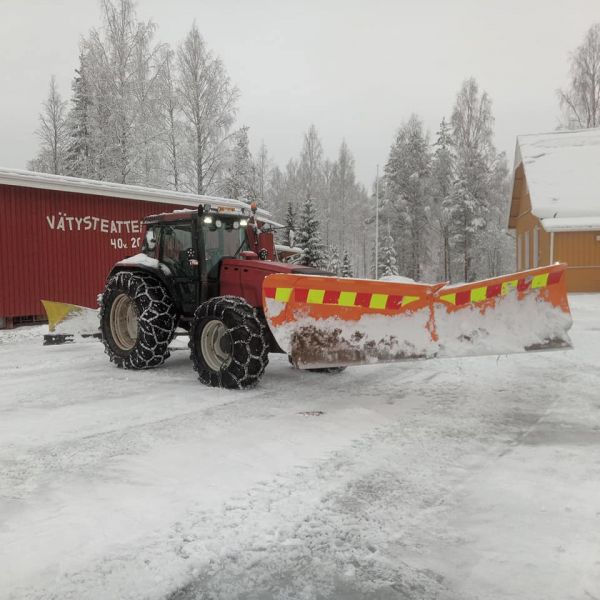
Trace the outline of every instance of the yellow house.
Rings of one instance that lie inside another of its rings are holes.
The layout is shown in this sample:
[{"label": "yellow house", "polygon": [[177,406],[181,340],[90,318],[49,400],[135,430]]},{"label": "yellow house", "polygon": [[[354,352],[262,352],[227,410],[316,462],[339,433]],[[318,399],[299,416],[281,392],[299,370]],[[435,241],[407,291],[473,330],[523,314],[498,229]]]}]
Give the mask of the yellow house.
[{"label": "yellow house", "polygon": [[516,230],[517,260],[517,269],[521,270],[558,262],[568,262],[567,281],[568,290],[572,292],[600,292],[600,128],[519,136],[517,140],[509,222],[509,228]]}]

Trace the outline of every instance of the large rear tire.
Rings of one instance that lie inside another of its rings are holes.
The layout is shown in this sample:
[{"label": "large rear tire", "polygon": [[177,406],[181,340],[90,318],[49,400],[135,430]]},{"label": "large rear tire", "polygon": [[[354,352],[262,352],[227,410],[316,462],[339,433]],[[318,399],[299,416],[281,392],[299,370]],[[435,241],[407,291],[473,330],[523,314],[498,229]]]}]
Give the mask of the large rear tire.
[{"label": "large rear tire", "polygon": [[242,389],[254,386],[262,376],[268,363],[268,344],[265,329],[266,325],[255,310],[244,299],[233,296],[214,297],[199,306],[195,312],[190,331],[190,339],[191,359],[201,382],[212,387],[221,387],[231,389]]},{"label": "large rear tire", "polygon": [[169,356],[168,346],[173,337],[177,319],[175,306],[166,289],[157,279],[147,274],[122,271],[109,278],[102,296],[100,312],[100,327],[105,350],[111,361],[121,368],[132,369],[147,369],[161,365]]}]

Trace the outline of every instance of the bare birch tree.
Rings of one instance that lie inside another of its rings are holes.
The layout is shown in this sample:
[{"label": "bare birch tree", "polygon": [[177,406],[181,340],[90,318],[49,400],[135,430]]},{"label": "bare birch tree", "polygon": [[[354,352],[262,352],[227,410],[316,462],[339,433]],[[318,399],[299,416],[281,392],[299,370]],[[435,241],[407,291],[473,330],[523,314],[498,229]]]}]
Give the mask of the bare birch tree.
[{"label": "bare birch tree", "polygon": [[170,49],[165,51],[164,62],[164,68],[162,78],[162,87],[161,102],[164,130],[164,147],[167,176],[167,185],[178,192],[181,185],[180,165],[181,157],[181,144],[183,136],[183,130],[180,118],[180,103],[173,71],[173,53]]},{"label": "bare birch tree", "polygon": [[102,0],[103,25],[100,30],[92,29],[87,39],[81,42],[87,68],[87,82],[92,96],[93,116],[97,146],[100,153],[98,168],[100,178],[123,183],[153,183],[150,173],[153,168],[149,163],[156,158],[155,152],[158,141],[156,114],[160,82],[162,45],[153,45],[155,26],[151,21],[137,23],[133,0]]},{"label": "bare birch tree", "polygon": [[37,158],[30,162],[30,167],[34,170],[56,174],[63,174],[67,145],[67,102],[63,101],[57,89],[55,76],[53,75],[50,80],[49,94],[43,105],[43,111],[39,116],[39,126],[36,133],[40,141],[40,148]]},{"label": "bare birch tree", "polygon": [[600,23],[592,26],[587,32],[583,42],[576,50],[571,57],[570,64],[570,80],[568,88],[563,90],[558,90],[560,106],[564,114],[563,125],[569,129],[591,128],[600,126]]},{"label": "bare birch tree", "polygon": [[187,175],[186,186],[189,190],[199,194],[212,193],[216,188],[227,159],[229,132],[234,120],[238,91],[231,83],[222,62],[208,50],[195,22],[178,50],[179,84],[182,110],[189,129],[186,169]]}]

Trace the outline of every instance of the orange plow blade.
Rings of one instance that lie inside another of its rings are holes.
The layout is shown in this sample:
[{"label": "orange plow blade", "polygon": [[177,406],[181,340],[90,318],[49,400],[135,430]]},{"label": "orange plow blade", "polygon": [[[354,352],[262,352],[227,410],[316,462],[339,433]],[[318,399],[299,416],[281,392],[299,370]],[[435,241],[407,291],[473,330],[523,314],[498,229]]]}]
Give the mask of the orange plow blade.
[{"label": "orange plow blade", "polygon": [[268,323],[278,344],[299,368],[314,368],[399,361],[407,359],[512,353],[533,350],[568,348],[571,344],[567,331],[572,326],[566,291],[566,265],[556,264],[510,275],[462,285],[404,283],[291,274],[276,274],[266,277],[263,284],[263,306]]}]

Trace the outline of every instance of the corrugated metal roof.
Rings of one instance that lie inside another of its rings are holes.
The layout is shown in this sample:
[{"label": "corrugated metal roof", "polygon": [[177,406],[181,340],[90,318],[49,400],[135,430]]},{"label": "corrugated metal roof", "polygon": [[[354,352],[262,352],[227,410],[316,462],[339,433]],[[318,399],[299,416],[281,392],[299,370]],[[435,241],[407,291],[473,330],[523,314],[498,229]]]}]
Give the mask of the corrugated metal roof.
[{"label": "corrugated metal roof", "polygon": [[[204,195],[200,195],[169,190],[85,179],[13,169],[0,168],[0,184],[77,193],[136,200],[181,206],[196,207],[200,204],[207,204],[244,210],[248,210],[248,204],[240,200]],[[271,213],[259,208],[256,215],[271,222]]]}]

